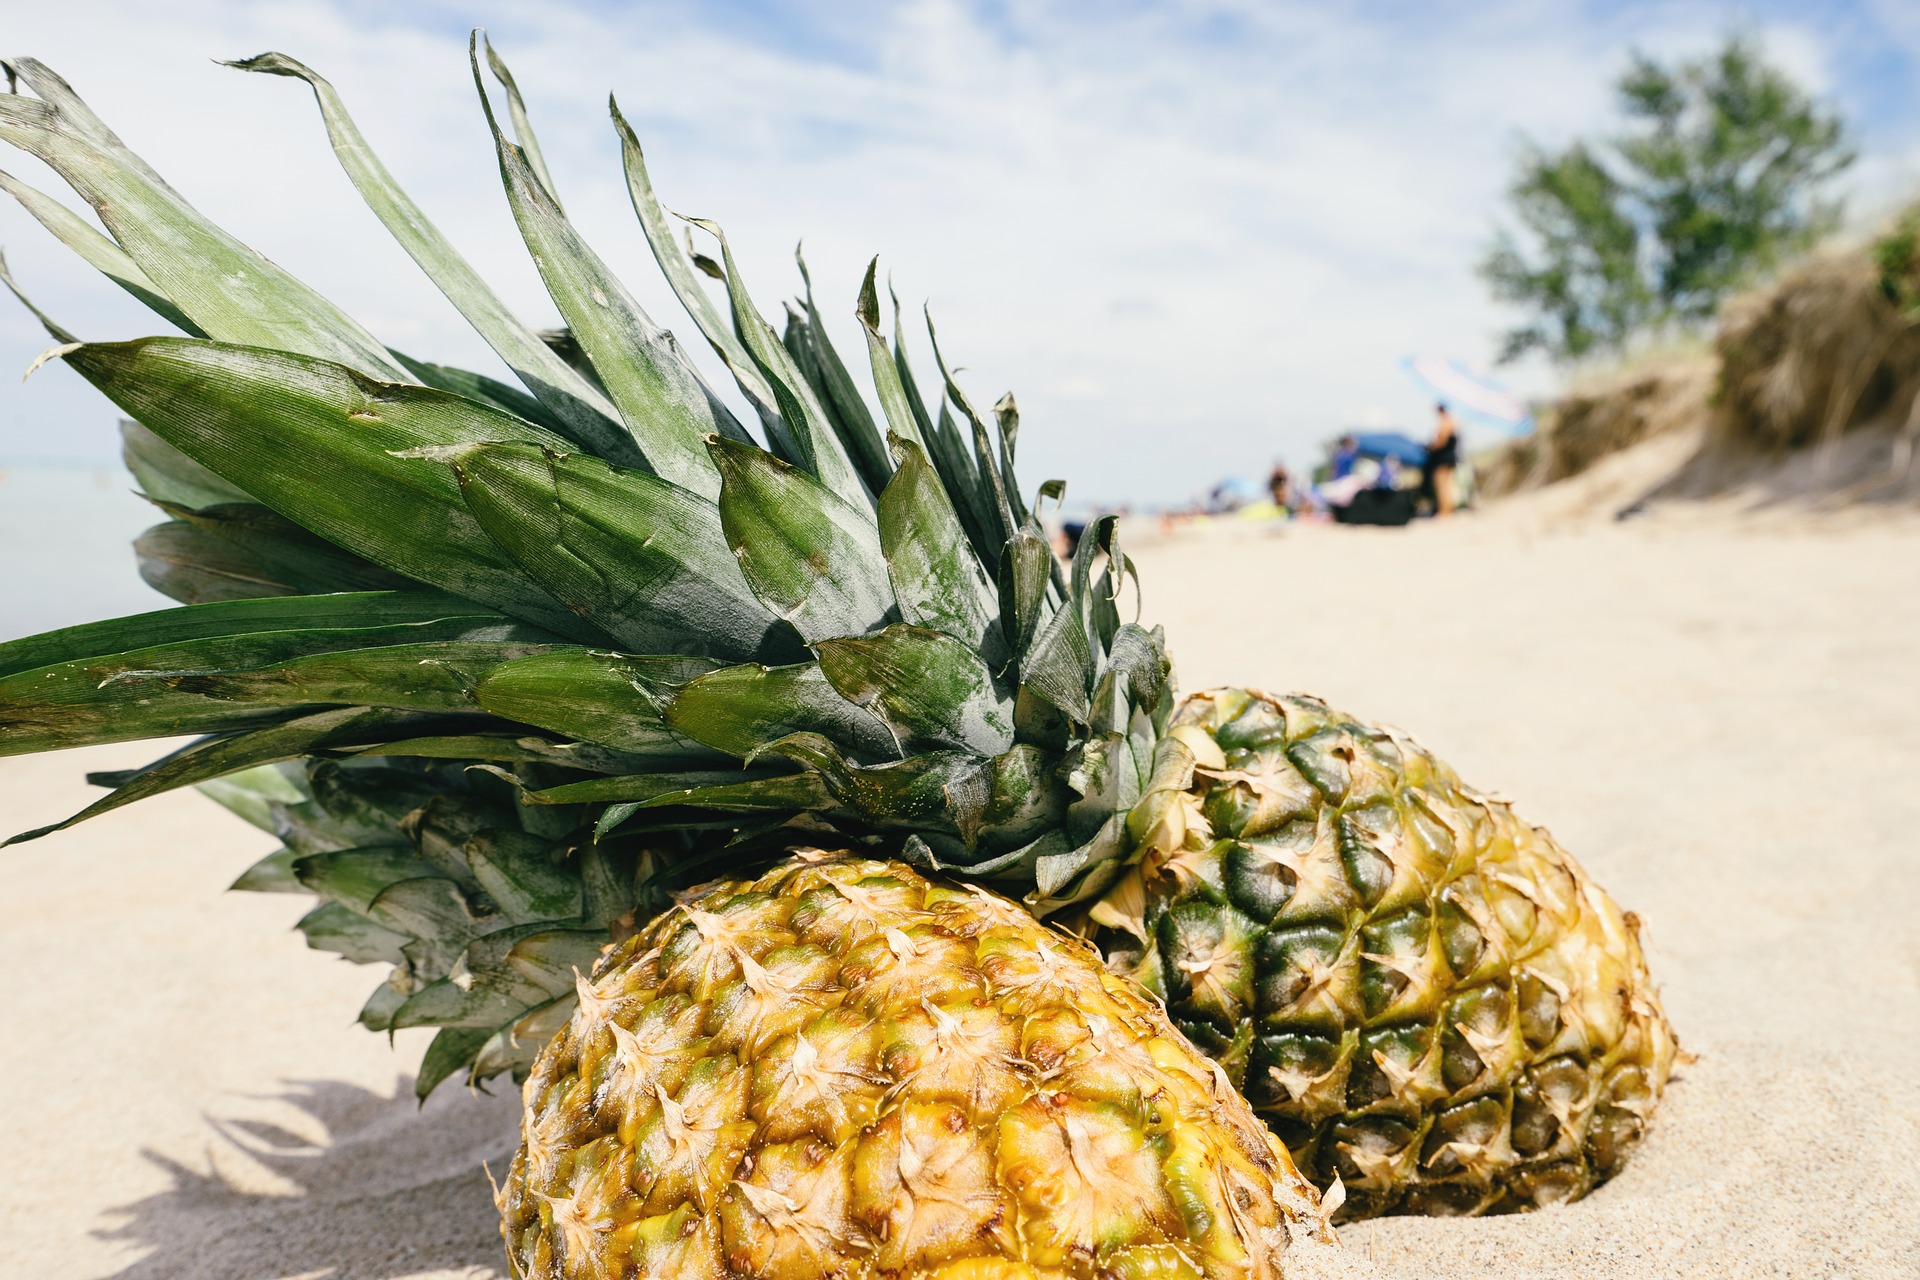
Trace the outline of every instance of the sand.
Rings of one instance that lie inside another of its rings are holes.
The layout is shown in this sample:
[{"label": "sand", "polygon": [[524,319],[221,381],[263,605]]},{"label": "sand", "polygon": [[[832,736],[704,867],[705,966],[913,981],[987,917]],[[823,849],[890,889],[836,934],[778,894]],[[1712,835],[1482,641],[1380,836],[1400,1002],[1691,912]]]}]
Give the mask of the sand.
[{"label": "sand", "polygon": [[[1588,489],[1519,499],[1496,511],[1405,532],[1298,527],[1278,536],[1228,525],[1136,546],[1155,617],[1169,625],[1187,688],[1228,681],[1317,692],[1357,713],[1400,725],[1556,833],[1647,927],[1652,961],[1683,1043],[1700,1057],[1672,1087],[1648,1141],[1621,1176],[1579,1205],[1497,1221],[1390,1220],[1347,1228],[1347,1245],[1389,1277],[1920,1276],[1920,619],[1920,518],[1737,514],[1725,503],[1616,524],[1593,514],[1632,483],[1603,473]],[[404,1035],[394,1048],[350,1023],[375,974],[307,951],[290,927],[301,900],[221,892],[271,842],[192,794],[174,794],[0,856],[0,1026],[0,1229],[7,1276],[379,1280],[504,1275],[482,1163],[509,1153],[515,1105],[450,1088],[416,1111],[406,1080],[424,1042]],[[10,830],[38,824],[85,803],[84,769],[125,766],[157,753],[141,744],[0,762],[0,816]]]}]

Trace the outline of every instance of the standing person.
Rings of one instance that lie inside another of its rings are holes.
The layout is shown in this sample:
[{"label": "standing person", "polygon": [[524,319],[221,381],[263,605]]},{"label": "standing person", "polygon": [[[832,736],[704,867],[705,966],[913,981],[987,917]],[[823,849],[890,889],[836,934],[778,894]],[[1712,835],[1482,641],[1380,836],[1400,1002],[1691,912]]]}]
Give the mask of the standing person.
[{"label": "standing person", "polygon": [[1272,503],[1284,513],[1291,513],[1292,501],[1290,475],[1284,463],[1276,460],[1269,475],[1267,483]]},{"label": "standing person", "polygon": [[1456,505],[1455,478],[1459,447],[1457,423],[1444,402],[1437,402],[1435,434],[1429,447],[1424,467],[1423,487],[1432,493],[1437,517],[1452,515]]},{"label": "standing person", "polygon": [[1340,480],[1351,474],[1359,457],[1358,440],[1353,434],[1347,433],[1339,437],[1335,445],[1330,462],[1330,480]]}]

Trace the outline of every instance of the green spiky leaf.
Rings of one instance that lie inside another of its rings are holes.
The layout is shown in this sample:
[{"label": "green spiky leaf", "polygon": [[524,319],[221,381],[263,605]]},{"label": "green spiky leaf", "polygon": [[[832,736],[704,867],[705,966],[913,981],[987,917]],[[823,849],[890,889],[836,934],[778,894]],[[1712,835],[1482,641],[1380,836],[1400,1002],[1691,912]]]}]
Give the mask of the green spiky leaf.
[{"label": "green spiky leaf", "polygon": [[773,395],[780,414],[799,453],[796,463],[855,509],[864,509],[869,493],[822,404],[764,318],[755,309],[725,235],[716,223],[700,219],[689,220],[720,240],[735,331]]},{"label": "green spiky leaf", "polygon": [[254,864],[228,887],[233,890],[255,892],[302,893],[307,891],[294,872],[293,866],[296,856],[293,850],[283,847]]},{"label": "green spiky leaf", "polygon": [[490,712],[605,747],[655,756],[674,756],[696,760],[711,754],[697,742],[674,732],[664,721],[663,708],[675,688],[715,667],[710,661],[694,658],[634,658],[616,654],[572,651],[547,653],[507,664],[481,681],[476,692],[480,706]]},{"label": "green spiky leaf", "polygon": [[822,670],[835,689],[854,704],[867,708],[895,734],[902,754],[957,747],[993,756],[1013,745],[1012,703],[997,692],[991,672],[972,647],[943,633],[900,623],[875,634],[823,640],[816,645]]},{"label": "green spiky leaf", "polygon": [[265,507],[250,503],[224,503],[197,509],[163,501],[155,503],[175,519],[147,530],[133,543],[142,578],[161,593],[190,604],[218,600],[355,591],[407,589],[415,585],[407,579],[338,548]]},{"label": "green spiky leaf", "polygon": [[189,339],[152,338],[118,344],[91,344],[67,353],[67,362],[167,442],[293,521],[373,563],[581,639],[597,634],[557,604],[510,562],[468,513],[451,471],[413,453],[511,440],[564,451],[563,439],[486,406],[429,388],[374,381],[344,366],[306,357]]},{"label": "green spiky leaf", "polygon": [[[369,628],[262,632],[200,639],[47,665],[15,673],[0,680],[0,755],[151,737],[236,730],[286,716],[295,704],[353,702],[342,694],[343,681],[297,686],[300,668],[274,666],[305,656],[426,643],[424,651],[407,650],[397,676],[392,660],[370,659],[358,688],[403,698],[422,658],[441,652],[434,642],[476,641],[504,658],[529,652],[527,641],[510,639],[514,625],[491,616]],[[334,664],[334,675],[353,671],[354,663]]]},{"label": "green spiky leaf", "polygon": [[300,771],[281,765],[265,765],[200,784],[197,790],[258,829],[275,832],[275,811],[278,806],[295,805],[311,800],[310,793],[293,780]]},{"label": "green spiky leaf", "polygon": [[1021,665],[1021,685],[1042,697],[1075,722],[1085,724],[1091,719],[1090,689],[1094,660],[1081,613],[1074,607],[1065,607],[1056,612],[1044,631],[1036,638]]},{"label": "green spiky leaf", "polygon": [[205,468],[133,420],[124,418],[120,423],[123,461],[136,478],[144,495],[151,499],[197,509],[227,503],[246,503],[254,501],[250,496]]},{"label": "green spiky leaf", "polygon": [[911,442],[895,437],[894,444],[900,463],[878,503],[879,534],[894,594],[905,621],[946,633],[982,655],[989,664],[1003,663],[1007,655],[993,608],[994,593],[976,559],[967,551],[965,536],[945,491],[924,452]]},{"label": "green spiky leaf", "polygon": [[433,876],[434,868],[417,857],[412,850],[401,846],[379,846],[371,848],[353,848],[308,855],[294,859],[291,866],[295,878],[310,892],[364,914],[383,890],[399,881]]},{"label": "green spiky leaf", "polygon": [[562,435],[567,434],[566,424],[555,416],[536,399],[522,390],[485,375],[452,366],[415,359],[401,352],[390,350],[390,354],[422,384],[491,406]]},{"label": "green spiky leaf", "polygon": [[755,593],[775,614],[788,620],[807,642],[866,631],[885,622],[896,608],[872,514],[855,508],[811,476],[756,449],[718,438],[708,443],[724,481],[719,505],[725,536]]},{"label": "green spiky leaf", "polygon": [[515,219],[551,296],[613,402],[650,469],[664,479],[709,499],[718,495],[719,477],[702,441],[714,433],[745,441],[747,434],[682,355],[672,337],[653,322],[571,224],[538,175],[528,156],[499,132],[475,61],[474,74],[496,147],[502,177]]},{"label": "green spiky leaf", "polygon": [[462,1027],[443,1027],[429,1044],[414,1082],[415,1095],[423,1101],[442,1083],[464,1067],[470,1071],[476,1056],[492,1037],[491,1030]]},{"label": "green spiky leaf", "polygon": [[385,927],[338,903],[328,901],[307,913],[296,925],[311,948],[335,953],[354,963],[401,963],[405,957],[401,948],[408,942],[408,935]]},{"label": "green spiky leaf", "polygon": [[877,257],[869,264],[856,305],[856,314],[865,335],[874,384],[892,434],[923,449],[930,424],[925,422],[925,409],[918,401],[917,389],[912,388],[904,351],[890,351],[885,338],[879,332],[879,313],[876,285]]},{"label": "green spiky leaf", "polygon": [[877,760],[892,755],[896,747],[890,734],[871,714],[847,701],[828,681],[818,662],[768,668],[754,663],[728,667],[703,675],[678,690],[665,708],[666,722],[689,738],[742,759],[750,759],[768,743],[795,733],[816,733],[828,737],[858,758]]},{"label": "green spiky leaf", "polygon": [[1024,531],[1007,540],[1001,551],[997,584],[1000,608],[1000,623],[1010,650],[1014,655],[1025,655],[1046,616],[1046,600],[1054,565],[1051,551],[1042,539]]},{"label": "green spiky leaf", "polygon": [[206,336],[204,332],[164,295],[132,258],[116,243],[52,197],[45,195],[9,174],[0,171],[0,188],[13,195],[32,216],[76,254],[171,324],[190,336]]},{"label": "green spiky leaf", "polygon": [[403,735],[423,724],[425,717],[378,709],[349,707],[331,709],[230,736],[206,739],[173,756],[64,821],[13,836],[3,844],[19,843],[46,835],[141,799],[259,765],[311,754],[333,746]]},{"label": "green spiky leaf", "polygon": [[583,908],[583,884],[577,872],[558,865],[554,859],[555,848],[552,842],[522,831],[493,830],[467,842],[466,855],[474,875],[493,902],[512,920],[577,920]]},{"label": "green spiky leaf", "polygon": [[796,327],[796,336],[804,348],[818,399],[827,412],[841,443],[871,492],[877,494],[885,485],[892,471],[891,459],[868,406],[833,344],[814,298],[810,276],[801,250],[796,246],[795,257],[804,285],[804,322]]},{"label": "green spiky leaf", "polygon": [[682,793],[696,788],[727,785],[743,781],[756,781],[771,774],[745,774],[736,768],[623,775],[581,780],[530,793],[527,798],[534,803],[544,805],[598,804],[603,803],[637,804],[667,793]]},{"label": "green spiky leaf", "polygon": [[775,444],[790,460],[797,456],[797,447],[779,414],[773,391],[721,312],[702,287],[689,256],[676,239],[652,187],[639,140],[610,95],[608,108],[621,141],[624,171],[632,204],[657,262],[675,294],[761,416]]},{"label": "green spiky leaf", "polygon": [[618,471],[595,457],[562,455],[530,445],[503,444],[446,454],[474,518],[508,556],[555,598],[633,651],[650,653],[699,652],[729,659],[800,656],[797,637],[756,597],[728,548],[719,509],[698,495],[652,475]]},{"label": "green spiky leaf", "polygon": [[556,208],[562,207],[558,191],[532,127],[522,94],[507,65],[495,50],[489,38],[483,32],[478,34],[490,69],[505,91],[515,139],[530,169],[548,198]]},{"label": "green spiky leaf", "polygon": [[359,705],[423,711],[478,712],[478,689],[489,675],[515,660],[549,652],[578,653],[583,651],[520,641],[444,641],[376,647],[311,655],[243,670],[129,672],[115,679],[140,696],[170,692],[249,706]]},{"label": "green spiky leaf", "polygon": [[398,380],[405,376],[378,341],[332,303],[201,216],[95,118],[63,80],[32,58],[20,58],[8,66],[41,96],[0,95],[0,137],[53,167],[93,207],[114,238],[139,267],[157,294],[170,300],[201,331],[223,342],[268,347],[341,363],[373,376]]},{"label": "green spiky leaf", "polygon": [[[473,626],[508,623],[509,619],[477,607],[469,600],[436,591],[364,592],[223,602],[165,609],[66,628],[0,644],[0,677],[61,663],[197,641],[273,632],[377,632],[380,628],[432,624],[458,618]],[[355,642],[350,635],[340,647],[350,647]]]},{"label": "green spiky leaf", "polygon": [[747,776],[738,773],[660,774],[585,780],[537,794],[544,803],[572,803],[587,802],[634,804],[645,807],[687,806],[733,812],[805,810],[820,807],[827,796],[817,775],[811,773]]},{"label": "green spiky leaf", "polygon": [[405,250],[540,401],[566,428],[566,433],[610,457],[637,463],[639,454],[617,423],[614,409],[600,389],[554,354],[529,327],[520,322],[403,190],[372,151],[331,84],[298,61],[276,52],[226,64],[242,70],[301,79],[313,90],[337,158],[367,204]]}]

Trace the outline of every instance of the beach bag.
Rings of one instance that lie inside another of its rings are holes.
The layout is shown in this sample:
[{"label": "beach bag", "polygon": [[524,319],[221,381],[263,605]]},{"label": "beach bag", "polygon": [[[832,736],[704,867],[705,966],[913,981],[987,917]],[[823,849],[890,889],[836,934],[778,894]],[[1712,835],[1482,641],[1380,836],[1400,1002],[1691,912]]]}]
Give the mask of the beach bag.
[{"label": "beach bag", "polygon": [[1359,525],[1404,526],[1412,520],[1415,510],[1415,501],[1412,494],[1400,490],[1366,489],[1357,493],[1348,505],[1332,509],[1336,522]]}]

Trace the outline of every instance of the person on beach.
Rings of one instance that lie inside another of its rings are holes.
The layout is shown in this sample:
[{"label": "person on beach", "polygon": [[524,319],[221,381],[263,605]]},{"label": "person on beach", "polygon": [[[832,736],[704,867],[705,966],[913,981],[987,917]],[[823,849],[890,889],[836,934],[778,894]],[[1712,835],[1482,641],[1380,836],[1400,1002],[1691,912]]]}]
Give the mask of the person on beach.
[{"label": "person on beach", "polygon": [[1444,401],[1436,405],[1436,429],[1425,459],[1422,489],[1427,490],[1433,501],[1436,517],[1446,517],[1453,513],[1456,504],[1455,471],[1458,464],[1458,426]]},{"label": "person on beach", "polygon": [[1352,433],[1341,435],[1336,443],[1330,461],[1330,479],[1337,480],[1344,479],[1352,472],[1359,458],[1358,440]]},{"label": "person on beach", "polygon": [[1268,477],[1267,485],[1272,503],[1284,513],[1290,513],[1293,506],[1290,474],[1284,463],[1276,461]]}]

